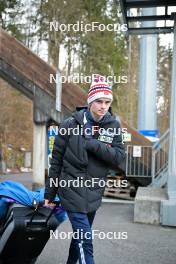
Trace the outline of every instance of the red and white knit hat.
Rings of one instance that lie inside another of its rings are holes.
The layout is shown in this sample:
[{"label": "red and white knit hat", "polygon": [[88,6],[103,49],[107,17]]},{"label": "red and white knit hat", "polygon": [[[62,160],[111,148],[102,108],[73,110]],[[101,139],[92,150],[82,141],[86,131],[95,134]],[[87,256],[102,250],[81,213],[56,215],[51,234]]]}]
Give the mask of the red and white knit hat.
[{"label": "red and white knit hat", "polygon": [[97,99],[102,98],[106,98],[111,100],[111,101],[113,100],[112,89],[108,83],[106,82],[105,81],[105,77],[98,74],[94,74],[93,76],[94,76],[93,82],[91,83],[90,88],[88,93],[88,97],[87,102],[89,104]]}]

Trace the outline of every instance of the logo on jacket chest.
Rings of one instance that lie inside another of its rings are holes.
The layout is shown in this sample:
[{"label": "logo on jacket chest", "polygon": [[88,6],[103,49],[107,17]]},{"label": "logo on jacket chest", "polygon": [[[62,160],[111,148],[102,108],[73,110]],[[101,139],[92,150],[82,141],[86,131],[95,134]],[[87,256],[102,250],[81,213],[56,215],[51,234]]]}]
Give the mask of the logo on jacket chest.
[{"label": "logo on jacket chest", "polygon": [[108,143],[112,143],[113,139],[113,137],[102,135],[101,134],[98,138],[98,140],[104,142]]},{"label": "logo on jacket chest", "polygon": [[103,142],[111,144],[113,140],[114,137],[114,133],[111,132],[104,129],[103,131],[104,132],[100,134],[98,138],[98,140]]}]

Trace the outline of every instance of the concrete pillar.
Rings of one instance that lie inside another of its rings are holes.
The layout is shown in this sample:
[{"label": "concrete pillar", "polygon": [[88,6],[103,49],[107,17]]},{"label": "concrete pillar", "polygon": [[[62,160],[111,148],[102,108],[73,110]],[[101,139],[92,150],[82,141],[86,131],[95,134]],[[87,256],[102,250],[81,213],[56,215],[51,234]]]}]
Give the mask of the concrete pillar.
[{"label": "concrete pillar", "polygon": [[174,43],[173,52],[172,73],[172,85],[171,98],[170,119],[170,136],[169,151],[168,172],[167,190],[168,200],[162,202],[161,207],[161,223],[164,225],[172,226],[176,226],[176,13],[174,13]]},{"label": "concrete pillar", "polygon": [[[157,35],[142,35],[140,41],[140,51],[139,74],[139,93],[138,116],[138,130],[156,130],[156,99],[157,77]],[[153,8],[150,8],[143,10],[143,15],[149,16],[151,15],[155,15],[157,9]],[[156,22],[152,21],[150,22],[142,22],[143,26],[148,26],[150,27],[155,26]]]},{"label": "concrete pillar", "polygon": [[44,124],[36,124],[34,121],[33,140],[33,189],[37,188],[38,187],[44,186],[45,182],[45,171],[46,153],[46,125]]}]

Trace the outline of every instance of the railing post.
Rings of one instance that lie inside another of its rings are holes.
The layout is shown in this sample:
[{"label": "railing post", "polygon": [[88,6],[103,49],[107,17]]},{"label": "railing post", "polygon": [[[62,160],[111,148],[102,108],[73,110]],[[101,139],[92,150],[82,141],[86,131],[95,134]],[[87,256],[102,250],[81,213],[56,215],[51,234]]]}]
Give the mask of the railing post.
[{"label": "railing post", "polygon": [[155,175],[155,150],[152,149],[152,171],[151,169],[152,175],[152,183],[153,183]]}]

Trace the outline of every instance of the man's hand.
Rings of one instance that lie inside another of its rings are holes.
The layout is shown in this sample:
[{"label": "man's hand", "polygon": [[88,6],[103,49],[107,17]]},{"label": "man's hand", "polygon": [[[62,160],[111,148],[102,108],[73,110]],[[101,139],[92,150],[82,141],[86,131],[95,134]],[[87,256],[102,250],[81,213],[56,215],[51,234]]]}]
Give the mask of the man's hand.
[{"label": "man's hand", "polygon": [[93,147],[94,148],[95,148],[97,144],[97,143],[101,143],[101,142],[97,140],[99,139],[92,138],[90,139],[86,139],[85,144],[86,149],[91,151]]},{"label": "man's hand", "polygon": [[47,206],[45,207],[50,206],[54,206],[52,207],[56,206],[56,204],[49,201],[50,200],[45,199],[44,202],[44,206]]}]

